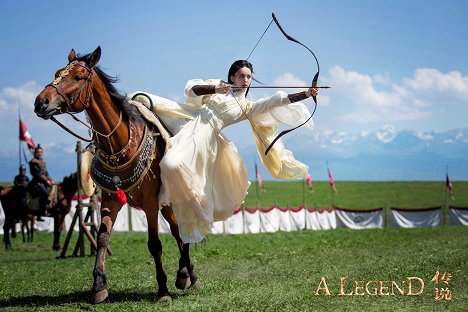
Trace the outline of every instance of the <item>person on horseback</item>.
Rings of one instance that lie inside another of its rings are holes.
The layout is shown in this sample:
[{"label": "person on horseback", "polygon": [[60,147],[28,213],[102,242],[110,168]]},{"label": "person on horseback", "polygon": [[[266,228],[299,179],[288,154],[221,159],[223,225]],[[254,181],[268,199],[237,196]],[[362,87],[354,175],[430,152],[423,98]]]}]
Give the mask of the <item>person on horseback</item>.
[{"label": "person on horseback", "polygon": [[[171,139],[172,146],[166,153],[160,163],[162,186],[159,197],[161,207],[171,205],[176,215],[182,240],[186,243],[198,242],[202,240],[205,234],[210,233],[213,222],[227,219],[244,201],[249,185],[247,170],[234,144],[226,138],[222,132],[224,128],[246,119],[251,123],[253,137],[263,164],[273,177],[285,179],[306,178],[308,171],[308,166],[296,160],[291,151],[286,149],[280,140],[272,148],[270,154],[266,155],[265,151],[276,136],[279,125],[297,126],[308,120],[311,114],[301,101],[317,95],[318,90],[312,87],[299,93],[289,94],[279,91],[272,96],[253,101],[246,98],[253,76],[253,65],[246,60],[238,60],[231,65],[228,74],[228,83],[218,79],[203,80],[194,79],[187,82],[185,90],[186,104],[199,108],[199,113],[184,125]],[[311,120],[307,125],[311,129],[313,124]]]},{"label": "person on horseback", "polygon": [[29,163],[30,168],[30,172],[33,178],[29,186],[29,190],[34,197],[40,197],[40,210],[37,221],[45,221],[40,217],[44,216],[48,216],[47,212],[48,208],[49,200],[48,198],[52,185],[55,184],[54,180],[50,177],[46,165],[46,163],[43,159],[43,150],[39,143],[34,152],[34,157]]},{"label": "person on horseback", "polygon": [[30,181],[29,177],[26,174],[26,167],[25,165],[21,165],[19,169],[19,173],[14,179],[14,186],[13,186],[17,203],[21,205],[25,205],[26,195],[26,194],[28,190],[28,185]]}]

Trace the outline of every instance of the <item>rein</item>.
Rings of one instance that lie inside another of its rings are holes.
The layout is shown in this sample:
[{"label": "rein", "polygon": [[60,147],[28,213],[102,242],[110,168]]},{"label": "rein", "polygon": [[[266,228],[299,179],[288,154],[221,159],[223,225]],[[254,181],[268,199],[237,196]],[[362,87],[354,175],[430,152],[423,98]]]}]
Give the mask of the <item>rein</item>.
[{"label": "rein", "polygon": [[64,125],[60,122],[53,116],[51,118],[52,122],[53,121],[63,129],[74,136],[86,142],[93,142],[93,140],[91,139],[87,139],[77,134]]},{"label": "rein", "polygon": [[[66,67],[53,82],[47,85],[46,87],[53,87],[60,96],[64,99],[67,104],[67,108],[64,112],[70,115],[74,120],[79,122],[91,131],[98,141],[97,135],[99,135],[106,139],[111,150],[112,155],[115,155],[111,144],[110,137],[117,129],[120,125],[122,120],[122,111],[120,111],[119,120],[109,134],[103,134],[85,123],[68,111],[72,109],[72,105],[79,100],[85,109],[89,108],[89,103],[90,101],[92,80],[94,72],[93,68],[89,68],[88,66],[81,64],[75,60],[68,64]],[[79,90],[70,99],[65,93],[59,85],[60,81],[69,74],[69,72],[73,69],[75,65],[81,66],[87,70],[89,74],[85,81]],[[93,142],[93,139],[87,139],[79,135],[60,122],[52,115],[51,120],[53,121],[63,129],[74,136],[86,142]],[[81,94],[86,87],[86,97],[84,101],[81,100]],[[128,144],[130,143],[130,139]]]}]

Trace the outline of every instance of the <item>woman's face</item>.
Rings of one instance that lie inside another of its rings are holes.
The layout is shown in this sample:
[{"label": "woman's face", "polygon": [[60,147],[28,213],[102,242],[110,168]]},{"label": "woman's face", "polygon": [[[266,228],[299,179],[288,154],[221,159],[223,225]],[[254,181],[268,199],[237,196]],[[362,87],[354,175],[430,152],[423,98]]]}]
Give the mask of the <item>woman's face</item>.
[{"label": "woman's face", "polygon": [[251,82],[252,76],[251,70],[247,67],[243,67],[236,72],[235,76],[231,76],[230,78],[233,83],[236,87],[247,88],[249,87]]}]

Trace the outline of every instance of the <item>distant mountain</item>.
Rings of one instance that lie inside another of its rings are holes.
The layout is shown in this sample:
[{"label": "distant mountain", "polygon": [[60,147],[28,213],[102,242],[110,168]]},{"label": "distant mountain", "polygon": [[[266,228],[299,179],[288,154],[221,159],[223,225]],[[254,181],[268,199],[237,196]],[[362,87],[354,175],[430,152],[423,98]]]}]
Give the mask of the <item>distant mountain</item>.
[{"label": "distant mountain", "polygon": [[[311,174],[314,180],[328,180],[327,171],[327,163],[336,180],[444,180],[447,165],[451,180],[468,180],[468,128],[439,132],[434,131],[420,132],[404,130],[398,131],[389,125],[371,133],[353,133],[326,131],[307,131],[299,130],[295,133],[286,135],[284,139],[285,145],[293,151],[297,159],[309,165]],[[61,181],[64,177],[76,170],[76,159],[75,146],[59,144],[47,147],[45,151],[45,157],[50,173],[55,180]],[[10,151],[0,150],[0,181],[12,181],[18,170],[18,155]],[[248,167],[250,178],[255,180],[253,165],[255,159],[257,160],[263,179],[272,179],[261,165],[253,143],[238,149]]]},{"label": "distant mountain", "polygon": [[[443,132],[419,132],[406,130],[398,131],[390,126],[386,126],[381,129],[372,133],[365,133],[351,134],[343,132],[326,131],[322,132],[315,131],[311,134],[291,135],[285,137],[285,145],[294,151],[296,158],[309,165],[312,176],[319,180],[327,180],[326,161],[336,180],[444,180],[447,165],[450,178],[458,180],[468,180],[468,129],[460,129]],[[241,154],[247,157],[255,157],[250,146],[241,150]]]}]

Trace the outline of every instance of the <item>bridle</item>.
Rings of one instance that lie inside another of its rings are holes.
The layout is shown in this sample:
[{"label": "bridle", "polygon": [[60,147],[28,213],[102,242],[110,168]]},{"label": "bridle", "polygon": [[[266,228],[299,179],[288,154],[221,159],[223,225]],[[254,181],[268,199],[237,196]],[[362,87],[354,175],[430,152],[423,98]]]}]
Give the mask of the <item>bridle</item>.
[{"label": "bridle", "polygon": [[[67,65],[60,73],[58,77],[54,79],[54,81],[46,86],[46,88],[50,86],[55,89],[58,94],[64,99],[67,105],[65,110],[62,110],[62,107],[59,107],[59,112],[69,114],[74,120],[79,122],[92,131],[93,135],[97,138],[97,134],[107,139],[112,152],[112,146],[109,137],[114,133],[121,123],[122,119],[122,111],[120,111],[118,122],[110,132],[109,134],[103,134],[96,130],[79,119],[71,112],[73,104],[79,100],[83,107],[83,110],[75,113],[79,113],[89,108],[89,104],[91,95],[93,74],[94,74],[94,69],[89,67],[85,64],[80,63],[78,60],[74,60]],[[73,96],[69,97],[66,94],[60,86],[61,80],[66,77],[75,66],[79,66],[85,68],[89,74],[81,87]],[[86,142],[93,142],[93,139],[87,139],[77,134],[57,120],[53,115],[50,119],[53,121],[69,133],[78,138]],[[84,102],[81,98],[84,90],[86,90],[86,96]]]},{"label": "bridle", "polygon": [[[63,112],[67,113],[72,110],[72,105],[79,99],[85,110],[89,107],[89,104],[91,92],[90,84],[92,81],[94,70],[86,65],[82,64],[76,60],[71,62],[62,70],[57,78],[51,83],[46,86],[55,88],[56,92],[64,99],[67,104],[67,110]],[[89,74],[80,89],[70,98],[68,97],[60,86],[61,80],[66,77],[69,73],[76,65],[85,68]],[[81,100],[81,94],[86,87],[86,97],[84,101]]]}]

